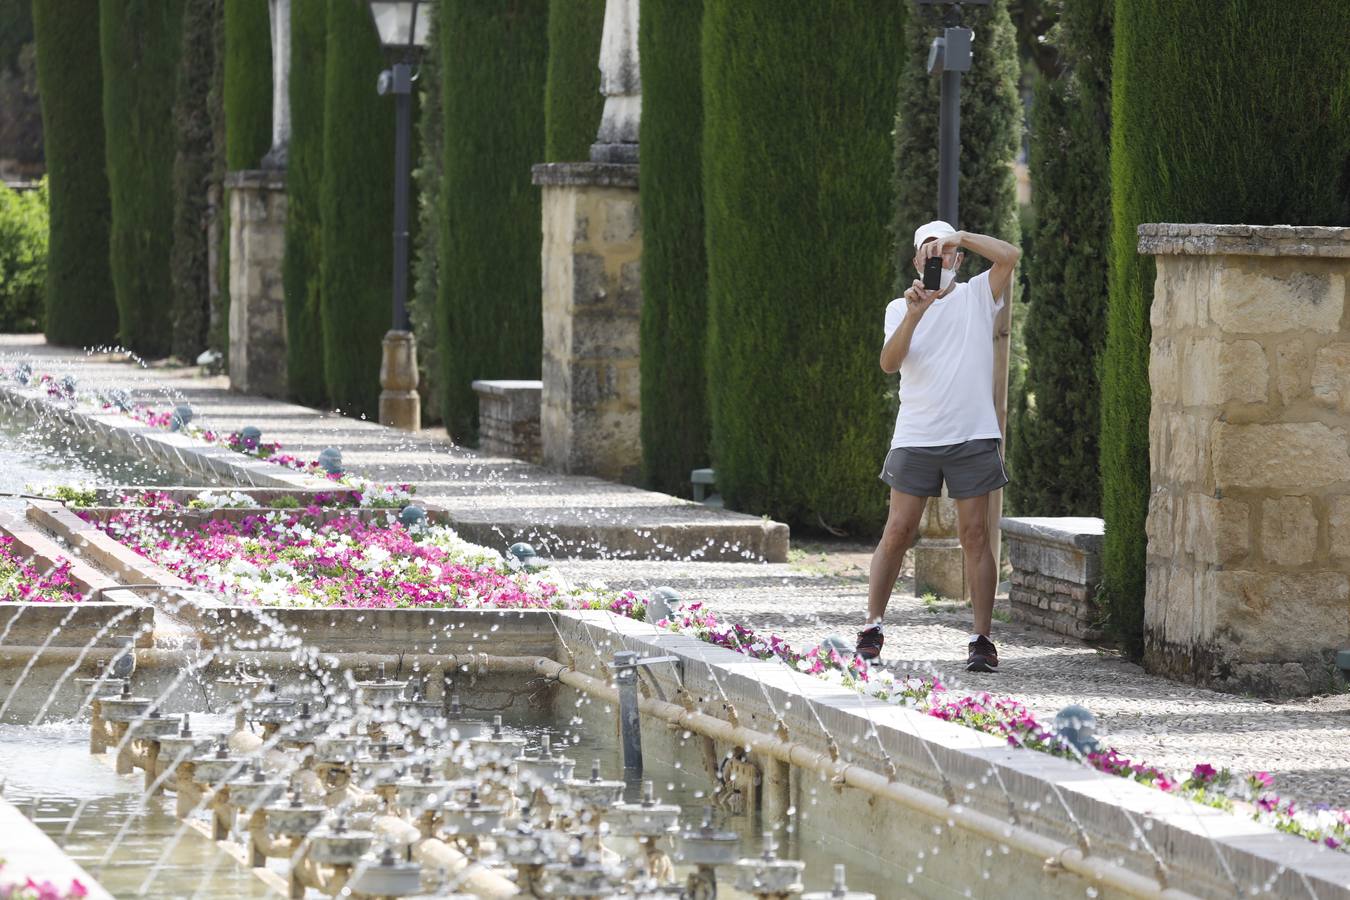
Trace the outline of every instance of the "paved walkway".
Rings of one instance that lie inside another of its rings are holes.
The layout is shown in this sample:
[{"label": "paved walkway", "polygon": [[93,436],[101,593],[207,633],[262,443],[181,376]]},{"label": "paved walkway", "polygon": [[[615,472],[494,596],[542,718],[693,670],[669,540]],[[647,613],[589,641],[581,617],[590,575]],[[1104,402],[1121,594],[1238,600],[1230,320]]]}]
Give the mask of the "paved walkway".
[{"label": "paved walkway", "polygon": [[[995,627],[1004,669],[996,676],[968,676],[963,670],[968,613],[954,604],[926,604],[914,594],[911,573],[903,573],[888,618],[885,661],[903,670],[938,673],[953,688],[994,691],[1019,698],[1045,720],[1068,702],[1082,702],[1096,712],[1107,739],[1128,756],[1181,771],[1203,761],[1239,772],[1265,770],[1276,774],[1276,789],[1303,802],[1350,806],[1350,693],[1278,704],[1198,689],[1152,676],[1117,655],[1037,629],[999,622]],[[641,526],[644,511],[680,509],[693,522],[705,514],[666,496],[587,479],[558,476],[525,464],[478,456],[431,432],[414,437],[288,404],[227,393],[224,378],[200,378],[193,369],[145,368],[53,349],[31,338],[0,337],[0,365],[12,366],[20,355],[32,359],[37,369],[76,375],[82,385],[116,384],[164,407],[182,397],[192,404],[207,427],[234,428],[253,423],[292,452],[311,455],[329,444],[339,444],[348,468],[373,478],[415,482],[426,499],[478,510],[487,518],[524,509],[560,511],[579,519]],[[589,559],[562,562],[571,578],[634,587],[673,586],[688,598],[705,599],[719,614],[778,632],[805,647],[832,633],[851,637],[865,607],[868,546],[837,542],[797,545],[783,564]]]}]

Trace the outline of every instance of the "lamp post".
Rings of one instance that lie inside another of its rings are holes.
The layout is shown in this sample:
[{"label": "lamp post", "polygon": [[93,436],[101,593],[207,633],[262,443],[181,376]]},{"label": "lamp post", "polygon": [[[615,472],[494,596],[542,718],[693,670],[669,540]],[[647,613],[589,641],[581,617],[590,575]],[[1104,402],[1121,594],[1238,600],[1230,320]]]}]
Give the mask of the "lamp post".
[{"label": "lamp post", "polygon": [[408,263],[408,231],[410,175],[411,96],[414,67],[427,40],[430,23],[430,0],[370,0],[369,7],[382,44],[391,60],[391,67],[380,74],[377,86],[380,94],[394,94],[396,109],[395,172],[393,242],[393,304],[391,329],[384,337],[380,377],[382,390],[379,402],[380,424],[412,431],[420,430],[420,399],[417,393],[418,378],[415,340],[407,313]]},{"label": "lamp post", "polygon": [[944,32],[933,39],[927,61],[927,72],[941,78],[941,94],[939,116],[939,159],[938,218],[958,228],[959,194],[960,112],[961,74],[971,69],[973,31],[960,25],[961,5],[988,5],[992,0],[916,0],[920,6],[943,5]]}]

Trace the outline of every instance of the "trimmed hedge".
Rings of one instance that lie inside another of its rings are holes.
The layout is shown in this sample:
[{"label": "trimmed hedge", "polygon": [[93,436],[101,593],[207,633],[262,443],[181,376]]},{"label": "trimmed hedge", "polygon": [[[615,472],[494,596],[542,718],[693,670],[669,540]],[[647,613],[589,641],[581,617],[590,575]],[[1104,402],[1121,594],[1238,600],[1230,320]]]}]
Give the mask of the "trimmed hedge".
[{"label": "trimmed hedge", "polygon": [[111,277],[109,243],[111,204],[107,173],[102,163],[105,153],[102,99],[102,72],[99,61],[100,26],[97,0],[74,0],[59,5],[37,2],[33,8],[50,208],[50,230],[45,297],[45,335],[51,343],[72,346],[110,345],[116,338],[118,314]]},{"label": "trimmed hedge", "polygon": [[705,0],[702,48],[706,241],[708,264],[708,395],[719,487],[730,506],[814,526],[875,529],[885,518],[886,498],[875,479],[891,424],[886,408],[886,383],[877,364],[883,314],[894,276],[889,230],[891,146],[896,81],[904,54],[900,37],[905,5],[884,0],[837,0],[784,4],[779,0]]},{"label": "trimmed hedge", "polygon": [[[604,104],[600,89],[599,55],[606,0],[549,0],[548,19],[548,52],[544,107],[546,161],[583,161],[589,159],[589,148],[596,138]],[[687,15],[696,28],[699,21],[697,10],[700,0],[688,5]]]},{"label": "trimmed hedge", "polygon": [[[100,0],[99,11],[106,163],[111,200],[110,262],[118,312],[118,339],[125,347],[144,357],[164,357],[171,349],[172,290],[169,267],[172,242],[174,141],[170,139],[184,0]],[[71,86],[86,91],[88,86]]]},{"label": "trimmed hedge", "polygon": [[1018,427],[1010,436],[1009,460],[1017,476],[1009,487],[1009,498],[1020,514],[1048,516],[1099,515],[1101,501],[1098,440],[1100,424],[1100,356],[1104,345],[1108,285],[1106,264],[1111,240],[1109,163],[1112,0],[1074,0],[1063,5],[1056,34],[1057,60],[1063,71],[1054,79],[1037,77],[1031,124],[1030,171],[1037,217],[1024,266],[1031,286],[1024,328],[1028,361]]},{"label": "trimmed hedge", "polygon": [[529,170],[544,155],[543,100],[547,53],[547,0],[443,0],[439,25],[445,120],[445,213],[441,235],[441,308],[444,420],[451,435],[461,443],[476,440],[478,403],[470,381],[482,378],[539,378],[541,362],[541,193],[530,181]]},{"label": "trimmed hedge", "polygon": [[417,137],[419,151],[413,174],[416,191],[416,225],[413,245],[409,314],[417,344],[422,423],[424,427],[442,423],[440,337],[438,300],[440,276],[440,233],[444,210],[444,112],[438,27],[433,19],[427,45],[423,53],[415,98],[418,105]]},{"label": "trimmed hedge", "polygon": [[[226,123],[225,143],[227,169],[231,171],[257,169],[271,144],[272,104],[272,57],[268,0],[223,0],[225,33],[224,96]],[[293,64],[291,70],[293,78],[298,68]]]},{"label": "trimmed hedge", "polygon": [[192,0],[185,5],[174,114],[174,138],[176,146],[172,177],[174,196],[173,225],[170,271],[174,302],[173,313],[172,352],[178,358],[192,363],[206,346],[210,314],[208,251],[209,188],[214,165],[216,135],[213,126],[210,98],[215,62],[217,19],[222,14],[221,0]]},{"label": "trimmed hedge", "polygon": [[324,145],[324,112],[327,0],[291,0],[291,65],[289,77],[291,132],[287,160],[287,200],[286,245],[283,270],[287,335],[287,360],[288,388],[292,399],[310,406],[325,406],[327,398],[324,370],[320,264],[322,258],[321,191]]},{"label": "trimmed hedge", "polygon": [[321,255],[320,303],[324,354],[324,376],[329,402],[348,415],[377,416],[382,338],[391,325],[394,120],[393,97],[379,95],[374,88],[386,62],[367,5],[346,0],[330,0],[327,11],[323,137],[323,170],[320,183]]},{"label": "trimmed hedge", "polygon": [[642,162],[639,171],[643,237],[640,377],[644,479],[652,488],[688,496],[690,470],[707,464],[710,433],[704,364],[707,323],[707,258],[704,243],[702,176],[703,107],[700,54],[702,35],[702,0],[645,0],[639,27],[639,54],[643,62],[643,115],[640,122]]},{"label": "trimmed hedge", "polygon": [[1350,5],[1338,0],[1292,0],[1279,4],[1255,0],[1235,0],[1206,4],[1173,3],[1168,0],[1116,0],[1111,149],[1113,240],[1106,348],[1103,356],[1101,462],[1106,530],[1103,564],[1104,585],[1112,629],[1132,653],[1142,650],[1147,503],[1150,490],[1148,426],[1151,399],[1148,376],[1154,259],[1137,254],[1137,225],[1147,222],[1350,225],[1350,42],[1330,36],[1350,34]]}]

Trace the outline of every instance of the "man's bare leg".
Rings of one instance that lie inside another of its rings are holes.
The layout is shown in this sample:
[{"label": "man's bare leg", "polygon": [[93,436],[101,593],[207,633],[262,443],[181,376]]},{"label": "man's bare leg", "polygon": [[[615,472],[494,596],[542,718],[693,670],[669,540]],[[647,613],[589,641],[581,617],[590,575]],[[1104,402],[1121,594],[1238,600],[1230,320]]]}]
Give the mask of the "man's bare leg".
[{"label": "man's bare leg", "polygon": [[903,493],[892,489],[890,493],[890,501],[888,517],[882,536],[871,560],[867,625],[881,623],[901,568],[905,553],[914,543],[927,499]]},{"label": "man's bare leg", "polygon": [[957,506],[959,537],[963,553],[966,578],[969,587],[974,615],[974,633],[990,637],[996,582],[996,568],[992,553],[988,529],[988,494],[979,496],[954,500]]}]

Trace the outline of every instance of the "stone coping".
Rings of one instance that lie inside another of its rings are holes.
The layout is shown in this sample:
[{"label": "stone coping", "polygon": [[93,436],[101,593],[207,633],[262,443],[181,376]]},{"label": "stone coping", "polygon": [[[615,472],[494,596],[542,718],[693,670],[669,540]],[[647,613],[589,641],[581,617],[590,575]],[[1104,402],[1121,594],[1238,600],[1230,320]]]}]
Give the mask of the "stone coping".
[{"label": "stone coping", "polygon": [[1080,842],[1076,826],[1082,827],[1096,856],[1118,861],[1141,874],[1157,876],[1156,862],[1137,840],[1142,833],[1167,868],[1167,886],[1205,896],[1232,896],[1232,885],[1215,861],[1219,853],[1241,885],[1264,885],[1277,896],[1302,895],[1306,882],[1320,898],[1350,898],[1350,856],[1235,815],[1043,753],[1009,747],[1005,740],[896,705],[879,701],[800,673],[778,662],[757,660],[685,635],[659,631],[651,625],[597,611],[556,612],[563,653],[558,658],[603,679],[609,677],[603,666],[615,650],[630,649],[642,656],[677,656],[680,664],[645,666],[643,679],[656,684],[655,693],[674,700],[683,686],[701,711],[728,720],[726,697],[730,699],[741,725],[773,734],[781,720],[790,739],[828,752],[827,730],[843,760],[884,774],[887,761],[897,768],[896,778],[941,796],[944,773],[963,805],[1006,819],[1011,803],[1022,826],[1075,846]]},{"label": "stone coping", "polygon": [[1275,225],[1265,226],[1234,224],[1221,225],[1203,224],[1146,223],[1138,226],[1138,252],[1147,255],[1236,255],[1350,258],[1350,228],[1340,227]]},{"label": "stone coping", "polygon": [[531,170],[533,184],[537,186],[594,186],[638,189],[638,177],[639,167],[635,164],[594,162],[556,162],[536,164]]},{"label": "stone coping", "polygon": [[1104,541],[1104,519],[1092,517],[1003,517],[1000,521],[1000,528],[1005,535],[1042,542],[1066,545],[1089,551],[1100,552]]},{"label": "stone coping", "polygon": [[285,190],[286,184],[286,168],[238,170],[227,172],[224,177],[224,185],[228,188],[263,188],[275,190]]},{"label": "stone coping", "polygon": [[471,385],[472,389],[477,393],[482,394],[505,395],[516,392],[542,391],[542,380],[474,380]]},{"label": "stone coping", "polygon": [[0,858],[6,862],[4,870],[0,872],[0,884],[13,879],[21,883],[30,876],[38,883],[50,880],[64,893],[72,881],[78,879],[87,891],[87,900],[113,900],[113,896],[96,881],[35,824],[11,804],[0,797]]}]

